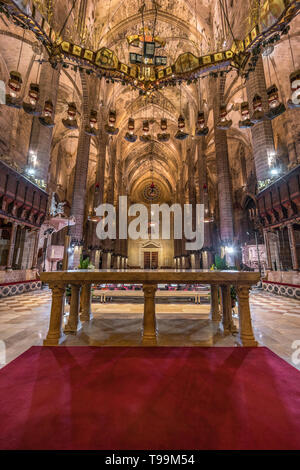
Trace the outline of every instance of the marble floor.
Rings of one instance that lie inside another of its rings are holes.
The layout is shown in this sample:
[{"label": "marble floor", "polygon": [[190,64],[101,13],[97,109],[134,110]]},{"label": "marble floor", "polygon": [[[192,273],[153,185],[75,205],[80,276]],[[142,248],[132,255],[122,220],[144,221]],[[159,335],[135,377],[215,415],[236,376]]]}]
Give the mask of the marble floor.
[{"label": "marble floor", "polygon": [[[0,300],[0,367],[4,366],[33,345],[40,345],[47,334],[50,310],[51,296],[51,291],[42,290]],[[292,356],[294,352],[292,345],[298,339],[300,345],[300,301],[280,297],[257,290],[251,292],[250,300],[254,331],[259,344],[268,347],[282,358],[296,367],[300,370],[300,364],[294,364]],[[169,345],[180,346],[233,346],[237,344],[237,337],[232,335],[224,336],[218,325],[213,325],[209,319],[209,304],[197,305],[191,303],[179,304],[157,304],[158,345],[165,346]],[[68,335],[64,345],[128,345],[137,346],[141,345],[141,332],[143,305],[139,303],[132,304],[115,302],[105,304],[93,303],[92,308],[94,319],[90,324],[84,323],[81,330],[77,336]],[[66,306],[65,323],[68,316],[68,306]],[[239,321],[235,317],[236,326]]]}]

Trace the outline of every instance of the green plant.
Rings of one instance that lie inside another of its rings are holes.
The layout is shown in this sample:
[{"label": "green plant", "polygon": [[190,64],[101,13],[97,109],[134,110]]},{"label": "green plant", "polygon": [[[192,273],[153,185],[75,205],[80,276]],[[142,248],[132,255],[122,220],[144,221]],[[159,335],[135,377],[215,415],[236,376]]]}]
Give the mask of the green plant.
[{"label": "green plant", "polygon": [[84,259],[83,258],[82,254],[80,258],[79,269],[88,269],[90,264],[90,258],[88,257]]},{"label": "green plant", "polygon": [[[215,263],[212,265],[211,270],[227,270],[234,269],[236,268],[232,268],[227,264],[226,260],[226,256],[222,257],[218,255],[215,255]],[[234,286],[231,286],[231,296],[232,300],[236,301],[237,299],[237,295],[236,290]]]}]

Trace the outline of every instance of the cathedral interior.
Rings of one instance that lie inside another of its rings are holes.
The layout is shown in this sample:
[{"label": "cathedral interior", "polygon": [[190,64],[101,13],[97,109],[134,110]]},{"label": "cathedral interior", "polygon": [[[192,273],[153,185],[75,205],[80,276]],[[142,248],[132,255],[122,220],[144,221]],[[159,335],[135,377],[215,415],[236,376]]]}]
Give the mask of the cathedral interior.
[{"label": "cathedral interior", "polygon": [[[292,353],[300,344],[300,41],[299,0],[0,0],[0,366],[11,374],[10,363],[32,346],[48,351],[57,346],[102,346],[139,346],[143,343],[173,348],[207,346],[214,350],[235,348],[237,336],[242,346],[263,352],[265,346],[285,361],[279,367],[287,371],[290,388],[298,386],[297,399],[300,406],[299,377],[300,357]],[[160,231],[152,238],[154,222],[149,222],[146,233],[138,237],[120,237],[120,215],[124,215],[120,197],[126,196],[128,207],[142,203],[152,215],[152,205],[203,207],[203,246],[188,251],[186,234],[176,238],[173,226],[168,240]],[[188,445],[181,435],[178,441],[143,441],[136,429],[136,441],[108,440],[98,444],[74,439],[66,448],[141,448],[180,448],[198,445],[192,434]],[[98,208],[104,204],[115,207],[117,235],[113,239],[99,237],[98,228],[103,216]],[[289,431],[297,429],[297,440],[253,443],[261,448],[299,448],[299,406],[289,424]],[[0,430],[0,448],[37,449],[45,444],[28,436],[16,442]],[[248,447],[237,438],[233,447]],[[214,448],[225,448],[222,439]],[[54,439],[52,448],[61,448]],[[21,413],[16,425],[22,426]]]}]

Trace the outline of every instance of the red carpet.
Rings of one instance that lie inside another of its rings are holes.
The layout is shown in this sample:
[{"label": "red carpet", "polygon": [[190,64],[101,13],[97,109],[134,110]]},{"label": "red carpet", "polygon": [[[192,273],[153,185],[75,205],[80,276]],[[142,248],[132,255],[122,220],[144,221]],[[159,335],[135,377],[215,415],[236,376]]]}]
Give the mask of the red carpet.
[{"label": "red carpet", "polygon": [[159,450],[176,449],[300,449],[300,373],[266,348],[191,348],[57,347],[33,347],[6,367],[0,371],[0,449],[99,449],[112,450],[131,449]]}]

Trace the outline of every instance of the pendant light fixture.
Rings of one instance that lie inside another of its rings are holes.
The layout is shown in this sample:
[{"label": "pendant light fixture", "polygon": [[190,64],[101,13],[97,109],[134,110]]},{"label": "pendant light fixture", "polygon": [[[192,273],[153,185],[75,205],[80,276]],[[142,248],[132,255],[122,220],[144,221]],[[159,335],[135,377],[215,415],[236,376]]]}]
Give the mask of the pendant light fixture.
[{"label": "pendant light fixture", "polygon": [[232,120],[228,119],[228,114],[227,110],[226,105],[221,105],[220,107],[219,120],[217,124],[217,128],[221,130],[228,130],[232,125]]},{"label": "pendant light fixture", "polygon": [[37,116],[40,115],[41,111],[40,107],[38,107],[38,103],[40,95],[39,80],[39,72],[41,63],[40,59],[38,64],[37,71],[36,82],[30,84],[28,94],[28,101],[23,101],[23,110],[28,114]]},{"label": "pendant light fixture", "polygon": [[241,119],[239,122],[239,128],[244,129],[253,127],[254,123],[251,121],[250,116],[250,111],[249,102],[244,101],[244,102],[241,103]]},{"label": "pendant light fixture", "polygon": [[[132,114],[130,116],[128,120],[128,124],[127,129],[128,129],[125,135],[125,140],[130,143],[135,143],[137,140],[137,136],[134,132],[135,128],[135,121],[132,116]],[[130,107],[131,114],[132,112],[133,104],[134,97],[132,92],[131,109]]]},{"label": "pendant light fixture", "polygon": [[257,123],[262,122],[265,118],[263,111],[262,104],[262,99],[260,95],[256,94],[253,99],[253,116],[252,114],[251,120],[254,124]]},{"label": "pendant light fixture", "polygon": [[98,129],[97,128],[97,111],[93,110],[90,111],[89,123],[85,128],[85,133],[88,135],[92,136],[96,136],[97,134]]},{"label": "pendant light fixture", "polygon": [[77,108],[75,102],[72,102],[68,103],[67,113],[67,117],[64,119],[62,119],[62,122],[65,127],[72,130],[73,129],[78,129],[78,124],[76,118],[77,112]]},{"label": "pendant light fixture", "polygon": [[18,61],[16,71],[11,71],[7,86],[6,102],[5,102],[7,106],[16,108],[20,109],[22,105],[20,94],[22,86],[22,77],[19,71],[20,60],[22,52],[25,33],[25,29],[24,28],[19,54]]},{"label": "pendant light fixture", "polygon": [[[42,113],[42,114],[39,118],[40,123],[44,126],[50,128],[54,127],[55,124],[53,119],[54,109],[53,103],[51,99],[50,98],[45,101],[44,106]],[[54,70],[53,68],[52,77],[52,90],[54,87]]]},{"label": "pendant light fixture", "polygon": [[176,134],[175,135],[175,139],[182,141],[186,139],[190,135],[182,130],[185,128],[185,119],[183,115],[182,114],[182,90],[181,86],[182,86],[180,83],[180,114],[178,120],[178,130]]},{"label": "pendant light fixture", "polygon": [[23,108],[26,113],[32,115],[39,115],[40,113],[37,107],[37,105],[39,98],[40,94],[39,85],[31,82],[28,93],[28,98],[29,102],[23,102]]},{"label": "pendant light fixture", "polygon": [[51,100],[46,100],[44,106],[42,114],[39,118],[40,123],[44,126],[50,128],[54,127],[55,124],[53,120],[53,116],[54,108],[53,104]]},{"label": "pendant light fixture", "polygon": [[21,104],[20,97],[19,97],[22,85],[22,78],[20,73],[16,71],[10,71],[10,76],[7,87],[8,87],[8,92],[6,95],[6,105],[12,107],[17,108],[17,109],[21,108]]},{"label": "pendant light fixture", "polygon": [[144,143],[150,142],[151,140],[151,135],[149,134],[150,128],[149,121],[148,119],[143,121],[143,125],[142,130],[143,128],[143,133],[140,137],[140,141]]},{"label": "pendant light fixture", "polygon": [[119,129],[115,127],[116,119],[116,111],[114,110],[110,110],[109,113],[108,123],[105,126],[105,131],[110,135],[117,135],[119,131]]},{"label": "pendant light fixture", "polygon": [[135,143],[137,139],[137,135],[134,134],[135,126],[135,121],[133,118],[129,118],[128,121],[128,130],[125,135],[125,140],[130,143]]},{"label": "pendant light fixture", "polygon": [[282,114],[286,111],[285,105],[279,100],[279,93],[278,88],[276,84],[272,84],[271,74],[270,67],[270,58],[271,57],[267,56],[267,63],[268,67],[269,81],[270,85],[267,90],[267,94],[269,107],[268,113],[267,111],[265,115],[267,119],[272,120]]},{"label": "pendant light fixture", "polygon": [[270,86],[267,91],[269,107],[269,111],[266,113],[266,117],[270,120],[274,119],[285,112],[286,108],[284,104],[279,101],[279,94],[277,86],[274,84],[274,85]]},{"label": "pendant light fixture", "polygon": [[166,132],[168,130],[168,126],[167,119],[163,118],[161,119],[160,128],[162,132],[161,134],[160,132],[157,136],[158,141],[161,142],[165,143],[169,141],[170,139],[170,134]]},{"label": "pendant light fixture", "polygon": [[196,129],[195,135],[199,137],[201,136],[205,136],[208,134],[209,130],[206,124],[205,117],[205,115],[203,111],[199,111],[198,114],[197,120]]}]

